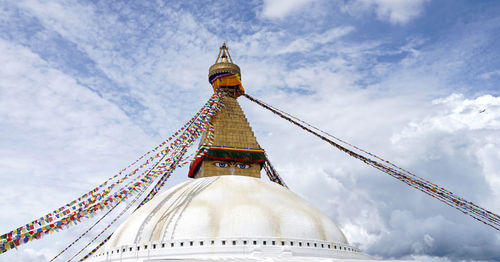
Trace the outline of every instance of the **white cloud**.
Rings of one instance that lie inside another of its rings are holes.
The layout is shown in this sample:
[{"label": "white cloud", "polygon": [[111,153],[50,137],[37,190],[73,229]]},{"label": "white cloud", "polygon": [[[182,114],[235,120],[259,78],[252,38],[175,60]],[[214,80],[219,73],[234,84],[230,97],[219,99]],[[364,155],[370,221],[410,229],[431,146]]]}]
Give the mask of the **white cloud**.
[{"label": "white cloud", "polygon": [[500,76],[500,70],[495,70],[493,71],[488,72],[484,73],[478,76],[482,79],[487,80],[491,78],[496,76]]},{"label": "white cloud", "polygon": [[[468,99],[459,94],[453,94],[445,98],[439,99],[433,101],[435,112],[421,120],[412,122],[399,133],[392,135],[391,142],[395,145],[403,145],[416,151],[421,150],[427,150],[418,145],[428,140],[435,144],[435,148],[448,147],[462,151],[464,155],[473,159],[482,170],[481,174],[485,180],[494,199],[500,199],[500,180],[496,170],[500,169],[500,155],[494,148],[500,148],[500,138],[496,135],[500,130],[500,98],[489,95],[480,96],[474,99]],[[498,213],[500,210],[488,196],[481,200],[494,211]],[[448,152],[429,152],[429,158],[439,158],[439,154]]]},{"label": "white cloud", "polygon": [[424,5],[428,0],[408,0],[404,1],[394,0],[353,0],[346,3],[341,9],[345,12],[357,16],[367,12],[375,12],[377,18],[384,21],[388,21],[393,24],[405,24],[420,15],[423,9]]},{"label": "white cloud", "polygon": [[388,0],[379,0],[375,2],[376,8],[376,13],[378,18],[387,20],[395,24],[404,24],[416,17],[421,13],[424,4],[427,0],[412,0],[408,1]]},{"label": "white cloud", "polygon": [[[51,210],[64,203],[72,200],[102,182],[104,178],[109,177],[139,154],[144,152],[153,145],[153,141],[128,119],[116,106],[101,98],[86,88],[77,84],[75,80],[49,65],[37,55],[23,47],[0,40],[0,61],[4,66],[0,67],[0,118],[2,122],[0,129],[0,168],[2,172],[2,183],[15,186],[4,188],[0,194],[1,198],[5,201],[2,205],[2,214],[16,214],[1,216],[0,231],[6,232]],[[75,237],[74,232],[61,236],[61,242],[57,245],[47,236],[35,249],[31,246],[2,255],[1,261],[48,261],[46,255],[55,253],[65,245],[67,240]],[[34,250],[44,250],[43,253]],[[119,159],[118,154],[124,158]]]},{"label": "white cloud", "polygon": [[437,111],[433,116],[425,119],[421,122],[415,123],[411,123],[408,128],[404,130],[401,134],[392,138],[393,143],[398,143],[400,139],[403,139],[410,136],[415,136],[430,130],[437,130],[449,133],[457,132],[463,130],[469,131],[482,129],[495,130],[500,129],[500,98],[489,95],[485,95],[474,99],[468,99],[460,94],[452,94],[448,97],[434,100],[433,103]]},{"label": "white cloud", "polygon": [[[215,55],[205,51],[205,45],[211,45],[215,51],[220,43],[204,27],[199,26],[191,14],[177,12],[167,8],[157,10],[161,15],[170,18],[161,24],[149,27],[147,31],[142,31],[150,22],[143,14],[132,12],[126,4],[119,4],[114,7],[133,14],[134,18],[126,21],[120,19],[114,14],[106,12],[97,12],[95,6],[72,1],[58,2],[45,5],[45,1],[29,0],[18,3],[22,9],[39,20],[46,30],[55,32],[78,47],[95,63],[95,69],[101,71],[119,90],[110,92],[91,79],[84,79],[84,82],[100,92],[108,100],[113,101],[115,96],[127,94],[136,104],[128,105],[122,102],[120,106],[126,107],[141,106],[146,107],[134,121],[156,131],[171,132],[181,123],[168,116],[180,116],[183,110],[195,111],[185,103],[174,98],[176,94],[190,91],[192,102],[209,95],[210,88],[200,90],[198,86],[207,86],[206,71]],[[172,107],[167,109],[159,100],[160,94],[170,93],[170,96],[162,97],[163,101],[167,100]],[[157,3],[147,3],[153,8],[157,8]]]},{"label": "white cloud", "polygon": [[282,54],[298,52],[305,52],[312,51],[312,49],[317,47],[320,44],[325,44],[333,42],[338,39],[354,31],[353,27],[347,26],[349,27],[341,27],[333,28],[325,32],[321,33],[317,33],[311,34],[305,37],[295,40],[290,43],[285,47],[280,49],[276,54]]},{"label": "white cloud", "polygon": [[261,15],[266,18],[275,19],[281,19],[295,12],[299,12],[302,8],[308,4],[309,4],[314,0],[289,0],[285,1],[277,0],[264,0],[263,5],[263,9]]}]

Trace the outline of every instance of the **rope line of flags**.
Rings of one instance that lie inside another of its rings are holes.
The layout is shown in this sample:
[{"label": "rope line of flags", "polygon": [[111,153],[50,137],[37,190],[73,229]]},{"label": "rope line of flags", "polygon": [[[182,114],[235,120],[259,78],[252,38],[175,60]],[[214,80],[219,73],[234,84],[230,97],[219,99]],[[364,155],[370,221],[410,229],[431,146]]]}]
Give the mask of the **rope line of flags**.
[{"label": "rope line of flags", "polygon": [[[473,218],[497,230],[500,230],[500,216],[477,205],[459,196],[448,190],[433,183],[410,172],[380,157],[359,148],[335,137],[303,121],[246,94],[241,94],[251,101],[259,105],[286,120],[300,127],[304,130],[315,135],[321,139],[327,142],[336,148],[365,163],[405,183],[410,186],[423,192],[431,196]],[[338,143],[326,137],[327,136],[334,138]],[[353,149],[347,149],[348,145]],[[341,143],[347,146],[343,146],[339,143]]]},{"label": "rope line of flags", "polygon": [[[147,188],[159,177],[163,178],[165,174],[169,174],[178,166],[178,162],[182,160],[186,149],[194,143],[206,129],[211,119],[222,105],[220,92],[216,92],[195,116],[182,127],[171,137],[163,142],[153,150],[148,152],[128,166],[85,195],[44,216],[0,236],[0,254],[18,246],[43,237],[48,234],[66,229],[81,222],[82,220],[90,218],[103,211],[112,209],[123,201]],[[139,167],[115,181],[111,181],[116,178],[125,170],[139,162],[143,160]],[[140,170],[154,165],[154,169],[140,173]],[[144,160],[147,155],[158,151],[158,153]],[[173,160],[178,161],[173,166],[169,164]],[[189,162],[185,160],[182,164]],[[132,180],[128,178],[135,176]],[[161,158],[166,160],[161,162]]]}]

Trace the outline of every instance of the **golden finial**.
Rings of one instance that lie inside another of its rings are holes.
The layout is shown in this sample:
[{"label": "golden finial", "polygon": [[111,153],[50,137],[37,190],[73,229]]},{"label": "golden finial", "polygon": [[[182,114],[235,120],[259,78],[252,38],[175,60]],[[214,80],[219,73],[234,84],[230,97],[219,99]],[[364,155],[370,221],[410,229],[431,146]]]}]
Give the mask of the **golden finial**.
[{"label": "golden finial", "polygon": [[219,53],[215,62],[209,69],[209,82],[211,82],[212,78],[215,77],[220,74],[227,73],[237,73],[241,76],[240,69],[238,65],[234,64],[228,49],[225,42],[224,41],[222,45],[220,48]]}]

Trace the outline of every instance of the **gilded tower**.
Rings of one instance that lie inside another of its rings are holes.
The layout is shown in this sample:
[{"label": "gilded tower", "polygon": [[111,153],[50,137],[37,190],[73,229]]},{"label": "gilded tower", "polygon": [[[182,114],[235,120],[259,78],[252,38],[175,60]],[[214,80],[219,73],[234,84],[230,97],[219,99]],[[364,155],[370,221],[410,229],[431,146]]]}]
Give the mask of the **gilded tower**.
[{"label": "gilded tower", "polygon": [[[222,95],[223,107],[212,119],[212,132],[213,139],[211,145],[200,143],[200,151],[206,152],[203,156],[195,159],[190,168],[189,177],[195,178],[226,175],[235,175],[255,177],[260,178],[260,171],[265,158],[264,150],[260,146],[257,141],[251,127],[246,118],[244,113],[237,100],[238,96],[244,92],[241,82],[241,74],[239,66],[234,63],[224,42],[221,47],[215,63],[209,68],[209,73],[208,78],[214,89],[214,92],[220,92]],[[206,138],[207,134],[206,132],[203,137],[202,142]]]}]

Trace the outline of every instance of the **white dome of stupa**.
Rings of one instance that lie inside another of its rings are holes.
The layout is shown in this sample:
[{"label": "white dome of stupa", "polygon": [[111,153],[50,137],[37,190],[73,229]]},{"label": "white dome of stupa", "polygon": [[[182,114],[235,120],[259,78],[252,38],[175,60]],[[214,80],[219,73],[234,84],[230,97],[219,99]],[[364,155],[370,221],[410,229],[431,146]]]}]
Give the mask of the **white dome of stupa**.
[{"label": "white dome of stupa", "polygon": [[313,206],[288,189],[275,183],[257,178],[242,176],[217,176],[195,179],[182,183],[157,196],[135,212],[115,231],[103,250],[94,256],[94,261],[139,261],[157,258],[193,259],[206,257],[267,256],[269,252],[277,257],[281,256],[328,257],[370,259],[356,248],[349,245],[345,236],[334,222]]},{"label": "white dome of stupa", "polygon": [[116,230],[109,242],[114,247],[132,243],[137,244],[185,239],[226,239],[243,237],[297,239],[306,239],[347,244],[347,240],[335,223],[317,209],[289,190],[275,183],[265,181],[261,179],[242,176],[219,176],[197,179],[182,183],[155,198],[136,212]]}]

